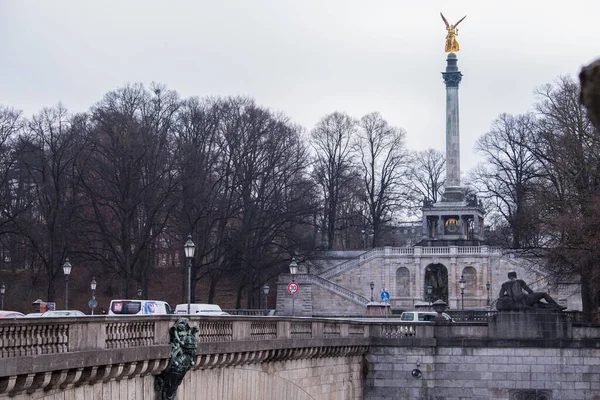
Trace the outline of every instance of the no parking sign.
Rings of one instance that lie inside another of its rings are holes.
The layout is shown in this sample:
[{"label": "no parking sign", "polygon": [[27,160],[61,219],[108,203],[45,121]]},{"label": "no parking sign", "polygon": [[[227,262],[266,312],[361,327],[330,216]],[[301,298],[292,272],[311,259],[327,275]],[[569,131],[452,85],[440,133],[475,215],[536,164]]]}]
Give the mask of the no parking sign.
[{"label": "no parking sign", "polygon": [[288,292],[292,294],[296,294],[299,290],[299,285],[295,282],[293,281],[289,283],[287,287]]}]

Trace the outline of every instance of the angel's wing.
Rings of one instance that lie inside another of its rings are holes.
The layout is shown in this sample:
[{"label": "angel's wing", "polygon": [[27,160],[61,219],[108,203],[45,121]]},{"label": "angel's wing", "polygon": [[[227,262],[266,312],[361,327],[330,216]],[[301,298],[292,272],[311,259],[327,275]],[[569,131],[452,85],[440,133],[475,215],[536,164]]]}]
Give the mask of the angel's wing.
[{"label": "angel's wing", "polygon": [[459,21],[454,24],[454,27],[456,27],[460,22],[466,18],[466,14],[464,17],[459,20]]},{"label": "angel's wing", "polygon": [[448,22],[441,12],[440,13],[441,17],[443,20],[447,28],[449,27],[449,23]]}]

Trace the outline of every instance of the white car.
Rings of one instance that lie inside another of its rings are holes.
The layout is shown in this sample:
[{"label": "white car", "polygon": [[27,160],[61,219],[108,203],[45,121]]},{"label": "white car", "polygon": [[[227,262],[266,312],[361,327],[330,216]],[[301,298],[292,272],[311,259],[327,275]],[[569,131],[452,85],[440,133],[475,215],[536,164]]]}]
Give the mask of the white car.
[{"label": "white car", "polygon": [[154,300],[119,299],[117,300],[111,300],[108,315],[111,316],[120,316],[143,315],[161,315],[172,314],[171,309],[168,303],[164,301]]},{"label": "white car", "polygon": [[86,315],[82,312],[77,310],[56,310],[52,311],[47,311],[41,314],[40,317],[57,317],[76,316],[84,316]]},{"label": "white car", "polygon": [[[220,306],[213,304],[207,304],[192,303],[190,306],[190,315],[218,316],[231,315],[221,310]],[[178,304],[175,309],[175,314],[188,314],[188,304],[187,303],[183,304]]]},{"label": "white car", "polygon": [[[406,311],[401,314],[400,320],[404,322],[417,322],[421,323],[426,322],[433,322],[437,315],[437,312],[433,311]],[[448,321],[452,321],[452,319],[447,313],[442,313],[442,316]]]}]

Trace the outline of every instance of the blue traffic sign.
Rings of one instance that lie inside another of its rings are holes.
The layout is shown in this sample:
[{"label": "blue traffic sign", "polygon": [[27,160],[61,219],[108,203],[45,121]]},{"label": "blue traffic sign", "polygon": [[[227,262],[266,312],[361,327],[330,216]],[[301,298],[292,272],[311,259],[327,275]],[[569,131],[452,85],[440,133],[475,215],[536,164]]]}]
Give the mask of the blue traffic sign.
[{"label": "blue traffic sign", "polygon": [[385,291],[383,291],[380,296],[381,298],[381,300],[386,301],[390,299],[390,295],[389,292]]}]

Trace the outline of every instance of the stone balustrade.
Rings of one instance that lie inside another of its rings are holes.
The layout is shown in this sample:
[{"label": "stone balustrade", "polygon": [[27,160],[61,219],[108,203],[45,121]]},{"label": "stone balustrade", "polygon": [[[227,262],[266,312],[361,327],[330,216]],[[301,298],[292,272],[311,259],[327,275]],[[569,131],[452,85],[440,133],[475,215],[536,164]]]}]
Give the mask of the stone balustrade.
[{"label": "stone balustrade", "polygon": [[[170,358],[169,329],[179,317],[174,316],[130,317],[91,316],[60,318],[23,318],[0,321],[0,390],[0,396],[46,391],[102,381],[106,382],[151,374],[156,375],[166,368]],[[357,322],[322,320],[304,320],[269,317],[191,317],[191,324],[199,326],[198,360],[193,369],[214,368],[270,361],[365,354],[368,348],[369,324]]]}]

